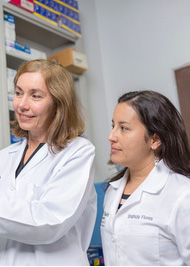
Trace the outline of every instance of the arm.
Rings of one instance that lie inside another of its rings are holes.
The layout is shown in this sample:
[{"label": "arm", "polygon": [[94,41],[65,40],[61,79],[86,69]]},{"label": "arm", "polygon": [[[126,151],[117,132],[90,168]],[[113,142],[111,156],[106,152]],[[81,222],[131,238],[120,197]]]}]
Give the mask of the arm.
[{"label": "arm", "polygon": [[33,187],[33,193],[36,199],[30,202],[15,198],[8,200],[4,195],[0,194],[0,236],[15,240],[23,243],[32,244],[49,244],[54,242],[67,233],[71,227],[75,224],[82,214],[90,197],[93,184],[93,178],[94,170],[93,166],[94,156],[94,147],[86,143],[83,146],[76,150],[64,165],[60,167],[54,176],[45,186],[37,187]]}]

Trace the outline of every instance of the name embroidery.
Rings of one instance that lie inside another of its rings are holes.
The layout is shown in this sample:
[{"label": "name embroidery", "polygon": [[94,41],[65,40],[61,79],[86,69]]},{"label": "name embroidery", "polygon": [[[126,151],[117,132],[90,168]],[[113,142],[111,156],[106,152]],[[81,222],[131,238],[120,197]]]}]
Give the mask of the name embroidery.
[{"label": "name embroidery", "polygon": [[153,221],[153,217],[148,216],[144,215],[129,214],[128,213],[128,217],[126,218],[130,219],[134,219],[143,220]]},{"label": "name embroidery", "polygon": [[109,212],[104,211],[103,214],[101,223],[101,227],[105,227],[106,219],[106,217],[109,217]]}]

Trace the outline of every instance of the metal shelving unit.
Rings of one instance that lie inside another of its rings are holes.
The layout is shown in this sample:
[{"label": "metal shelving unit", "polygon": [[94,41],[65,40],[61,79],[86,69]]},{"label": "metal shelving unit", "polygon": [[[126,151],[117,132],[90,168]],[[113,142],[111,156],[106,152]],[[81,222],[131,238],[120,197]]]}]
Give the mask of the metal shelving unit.
[{"label": "metal shelving unit", "polygon": [[[0,114],[0,149],[10,144],[10,136],[9,115],[8,102],[7,83],[6,68],[9,67],[15,69],[17,69],[24,60],[23,58],[17,57],[17,55],[6,52],[5,41],[4,18],[4,13],[7,13],[15,17],[16,39],[19,42],[25,45],[44,51],[48,55],[52,54],[69,46],[75,46],[75,44],[78,39],[78,37],[66,30],[60,27],[54,25],[36,16],[31,13],[9,3],[4,2],[0,0],[0,32],[1,36],[0,43],[0,93],[1,97]],[[78,76],[74,74],[74,79],[77,80]]]}]

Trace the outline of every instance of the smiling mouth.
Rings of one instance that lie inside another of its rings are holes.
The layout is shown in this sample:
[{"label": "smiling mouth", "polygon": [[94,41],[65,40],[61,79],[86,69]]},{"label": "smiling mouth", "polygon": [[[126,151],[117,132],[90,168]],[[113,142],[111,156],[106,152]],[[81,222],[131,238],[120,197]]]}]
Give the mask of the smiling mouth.
[{"label": "smiling mouth", "polygon": [[31,116],[19,114],[20,117],[23,118],[33,118],[35,116]]}]

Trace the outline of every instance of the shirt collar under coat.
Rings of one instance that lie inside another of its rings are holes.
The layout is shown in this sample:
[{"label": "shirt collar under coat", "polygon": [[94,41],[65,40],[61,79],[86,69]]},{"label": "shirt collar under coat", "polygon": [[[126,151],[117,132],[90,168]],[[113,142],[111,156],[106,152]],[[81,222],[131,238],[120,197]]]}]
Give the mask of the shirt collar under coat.
[{"label": "shirt collar under coat", "polygon": [[[139,187],[142,191],[154,194],[158,193],[165,185],[170,171],[171,171],[165,164],[163,160],[160,160],[160,161],[152,170],[147,177]],[[120,188],[118,187],[123,187],[123,190],[126,184],[128,175],[128,170],[127,170],[123,177],[120,179],[116,181],[110,182],[110,185],[116,189]]]},{"label": "shirt collar under coat", "polygon": [[[24,150],[27,144],[27,138],[20,142],[16,143],[10,146],[9,149],[9,159],[12,160],[13,167],[12,168],[14,174],[18,166],[23,155]],[[29,170],[38,164],[50,153],[48,149],[48,145],[46,144],[39,150],[38,155],[38,156],[31,159],[30,164],[28,164],[24,167],[22,171],[18,176],[17,181],[19,177],[22,176]]]},{"label": "shirt collar under coat", "polygon": [[112,204],[112,208],[110,211],[110,216],[113,216],[121,214],[126,208],[129,208],[140,202],[143,192],[146,192],[150,194],[158,194],[165,186],[170,170],[164,163],[162,159],[152,170],[144,181],[140,185],[131,195],[123,205],[121,209],[120,208],[118,212],[118,206],[124,189],[127,181],[127,176],[128,171],[126,171],[125,175],[120,179],[116,181],[112,182],[110,182],[110,186],[116,191],[115,194],[114,200]]}]

